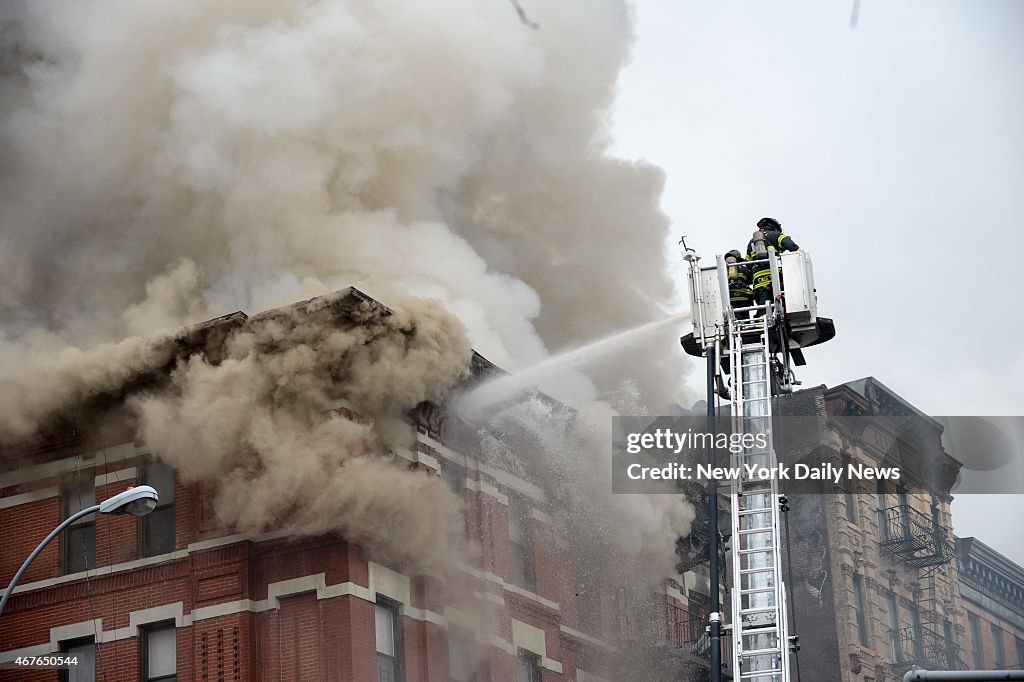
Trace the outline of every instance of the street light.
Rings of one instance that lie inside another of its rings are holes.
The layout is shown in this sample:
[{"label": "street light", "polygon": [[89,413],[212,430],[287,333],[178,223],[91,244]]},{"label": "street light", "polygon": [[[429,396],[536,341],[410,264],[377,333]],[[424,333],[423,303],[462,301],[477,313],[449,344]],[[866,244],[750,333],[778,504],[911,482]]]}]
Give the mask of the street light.
[{"label": "street light", "polygon": [[107,514],[130,514],[134,516],[144,516],[154,509],[158,501],[158,494],[153,487],[145,485],[135,487],[131,487],[99,504],[80,510],[65,520],[52,531],[27,558],[12,579],[0,600],[0,615],[19,580],[31,563],[41,552],[60,532],[79,519],[95,512]]}]

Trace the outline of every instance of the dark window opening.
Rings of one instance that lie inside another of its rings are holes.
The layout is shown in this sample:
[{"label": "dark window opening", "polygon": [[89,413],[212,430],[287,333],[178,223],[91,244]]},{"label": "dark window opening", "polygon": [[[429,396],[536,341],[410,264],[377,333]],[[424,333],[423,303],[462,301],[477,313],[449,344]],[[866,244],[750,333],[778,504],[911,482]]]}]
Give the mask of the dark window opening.
[{"label": "dark window opening", "polygon": [[862,586],[862,580],[860,574],[854,574],[853,579],[855,606],[859,640],[861,645],[865,646],[869,646],[865,607],[865,603]]},{"label": "dark window opening", "polygon": [[145,463],[141,477],[141,483],[152,486],[157,492],[159,500],[155,509],[147,515],[139,519],[141,557],[149,557],[173,552],[176,544],[175,533],[175,500],[174,491],[175,475],[173,469],[158,460]]},{"label": "dark window opening", "polygon": [[846,512],[846,519],[851,523],[857,524],[857,499],[851,489],[853,485],[849,483],[844,493]]},{"label": "dark window opening", "polygon": [[923,635],[919,609],[917,605],[912,603],[909,607],[912,627],[914,651],[916,657],[919,659],[923,658],[924,651],[923,648]]},{"label": "dark window opening", "polygon": [[977,616],[972,613],[968,613],[968,626],[972,657],[972,663],[975,668],[982,669],[984,665],[981,648],[980,635],[980,625]]},{"label": "dark window opening", "polygon": [[883,543],[889,539],[887,515],[886,510],[887,506],[885,484],[882,480],[876,482],[876,507],[878,520],[879,538]]},{"label": "dark window opening", "polygon": [[535,590],[535,573],[533,551],[532,527],[529,504],[519,495],[509,494],[509,532],[512,554],[512,583],[531,591]]},{"label": "dark window opening", "polygon": [[440,475],[449,490],[459,501],[459,510],[462,520],[462,524],[465,532],[468,536],[468,522],[465,498],[466,488],[466,470],[464,466],[445,459],[441,459],[440,466]]},{"label": "dark window opening", "polygon": [[994,669],[1004,669],[1006,664],[1003,643],[1003,634],[1000,628],[992,623],[991,628],[994,652]]},{"label": "dark window opening", "polygon": [[[64,573],[73,573],[87,570],[95,567],[95,524],[96,514],[92,513],[76,521],[63,532],[63,563]],[[91,469],[86,471],[76,472],[76,479],[66,486],[62,495],[62,505],[65,518],[95,505],[94,473]]]},{"label": "dark window opening", "polygon": [[894,663],[902,661],[902,653],[900,643],[900,632],[898,604],[895,594],[890,592],[886,596],[887,612],[891,659]]},{"label": "dark window opening", "polygon": [[899,528],[901,537],[906,538],[910,536],[909,518],[910,514],[909,509],[910,507],[906,489],[902,488],[897,488],[897,498],[899,509]]},{"label": "dark window opening", "polygon": [[540,656],[527,650],[520,649],[518,654],[517,667],[517,678],[516,682],[541,682],[540,663]]}]

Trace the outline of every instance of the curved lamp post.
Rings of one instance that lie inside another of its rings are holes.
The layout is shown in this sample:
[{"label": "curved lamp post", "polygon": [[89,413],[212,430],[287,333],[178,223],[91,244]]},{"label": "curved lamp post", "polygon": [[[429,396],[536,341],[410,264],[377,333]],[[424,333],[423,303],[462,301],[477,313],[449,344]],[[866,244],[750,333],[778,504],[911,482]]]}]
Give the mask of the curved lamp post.
[{"label": "curved lamp post", "polygon": [[99,504],[80,510],[65,520],[52,531],[27,558],[12,579],[0,600],[0,615],[19,580],[31,563],[39,554],[59,533],[77,520],[95,512],[107,514],[130,514],[134,516],[144,516],[154,509],[158,501],[158,495],[153,487],[145,485],[135,487],[131,487]]}]

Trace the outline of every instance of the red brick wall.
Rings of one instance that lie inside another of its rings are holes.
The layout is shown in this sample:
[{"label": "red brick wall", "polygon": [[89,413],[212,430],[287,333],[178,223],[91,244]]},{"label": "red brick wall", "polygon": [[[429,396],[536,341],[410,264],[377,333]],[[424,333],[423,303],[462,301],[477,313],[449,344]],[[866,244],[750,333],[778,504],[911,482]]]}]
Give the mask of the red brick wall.
[{"label": "red brick wall", "polygon": [[[16,595],[7,606],[0,631],[0,652],[49,643],[51,628],[101,618],[104,632],[125,638],[98,644],[97,679],[138,680],[141,645],[135,632],[126,633],[131,612],[180,602],[186,620],[196,610],[243,601],[266,605],[269,584],[324,573],[326,585],[369,586],[369,564],[362,549],[333,536],[234,543],[190,552],[185,557],[156,559],[151,564],[52,585]],[[376,680],[374,604],[352,595],[319,599],[313,591],[282,597],[277,608],[255,612],[246,611],[188,622],[177,630],[178,680],[240,680],[334,680],[362,682]],[[488,633],[512,644],[512,618],[544,630],[547,658],[563,663],[564,674],[543,670],[544,682],[575,679],[575,666],[585,664],[598,673],[594,646],[561,632],[560,623],[576,626],[572,567],[564,550],[555,543],[542,521],[531,519],[537,594],[562,605],[557,609],[503,588],[498,581],[458,571],[448,579],[411,577],[411,601],[402,620],[406,682],[446,682],[448,678],[447,628],[418,618],[420,608],[442,617],[448,604],[470,613],[481,613],[479,594],[491,593],[505,602],[488,619]],[[466,490],[467,513],[472,561],[478,570],[512,582],[507,507],[491,495]],[[0,523],[11,540],[0,557],[0,581],[9,581],[19,562],[58,521],[61,513],[60,497],[53,497],[0,510]],[[177,481],[175,490],[176,548],[223,536],[204,501],[202,487]],[[138,559],[138,521],[132,516],[102,516],[97,519],[96,557],[99,568]],[[516,659],[495,646],[486,646],[482,663],[494,682],[515,679]],[[59,543],[55,543],[35,563],[21,584],[60,577]],[[2,671],[2,679],[57,680],[54,671]],[[98,487],[97,502],[112,496],[136,481],[130,480]],[[470,468],[469,473],[504,491],[499,482]],[[113,471],[134,465],[133,461],[121,461],[108,467]]]},{"label": "red brick wall", "polygon": [[[61,521],[60,497],[55,496],[0,510],[0,526],[3,530],[3,550],[0,554],[0,580],[5,587],[26,558],[38,545]],[[30,582],[55,577],[59,572],[61,542],[58,537],[32,562],[20,582]]]}]

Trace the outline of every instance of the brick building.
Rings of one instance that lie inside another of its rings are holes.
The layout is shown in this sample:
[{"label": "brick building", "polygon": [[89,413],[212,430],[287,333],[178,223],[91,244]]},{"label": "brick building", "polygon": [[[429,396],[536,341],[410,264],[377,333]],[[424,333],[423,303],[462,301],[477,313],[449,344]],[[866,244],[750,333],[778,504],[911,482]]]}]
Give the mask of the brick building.
[{"label": "brick building", "polygon": [[845,468],[848,463],[903,467],[900,481],[880,480],[834,486],[825,494],[794,495],[790,501],[793,573],[789,580],[800,645],[799,662],[802,674],[820,680],[840,682],[881,682],[898,679],[913,665],[929,669],[958,669],[965,666],[959,646],[966,624],[957,587],[957,566],[954,560],[949,493],[960,464],[940,447],[941,425],[923,414],[873,377],[830,388],[816,387],[782,398],[782,414],[801,417],[781,430],[789,448],[800,452],[802,438],[809,444],[808,459]]},{"label": "brick building", "polygon": [[963,642],[966,660],[972,669],[1024,669],[1024,568],[995,551],[975,538],[956,538],[956,561],[958,569],[961,600],[966,616],[966,631]]},{"label": "brick building", "polygon": [[[394,453],[396,466],[440,476],[464,504],[465,533],[477,543],[480,552],[458,568],[457,578],[406,574],[370,557],[364,548],[336,535],[295,537],[273,532],[260,535],[231,534],[214,523],[205,484],[187,482],[132,437],[131,427],[93,432],[76,423],[57,423],[33,443],[5,451],[0,462],[0,526],[4,540],[0,576],[4,586],[37,543],[63,519],[136,483],[155,486],[161,505],[147,517],[96,515],[68,529],[33,562],[0,618],[0,666],[23,656],[68,652],[79,656],[80,667],[72,671],[0,669],[0,677],[15,680],[198,680],[453,681],[596,682],[603,679],[682,679],[701,672],[702,615],[690,612],[686,590],[672,580],[641,604],[628,590],[595,593],[585,580],[585,569],[558,542],[548,542],[552,503],[529,471],[513,471],[447,441],[444,413],[425,403],[409,416],[417,428],[414,446]],[[185,346],[214,358],[218,342],[248,319],[241,312],[197,326]],[[471,369],[477,378],[496,369],[476,354]],[[341,296],[363,304],[371,299],[350,289]],[[628,672],[643,663],[650,672]]]}]

